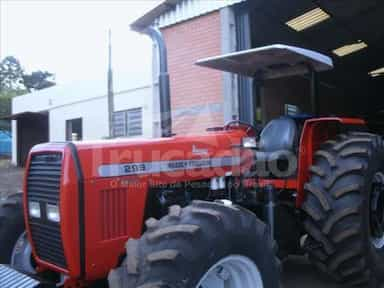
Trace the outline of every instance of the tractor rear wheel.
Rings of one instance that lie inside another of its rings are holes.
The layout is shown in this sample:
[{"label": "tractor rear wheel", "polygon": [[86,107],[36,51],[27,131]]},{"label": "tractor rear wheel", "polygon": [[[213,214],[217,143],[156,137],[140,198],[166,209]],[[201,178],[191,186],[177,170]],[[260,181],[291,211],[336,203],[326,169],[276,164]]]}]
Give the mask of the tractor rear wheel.
[{"label": "tractor rear wheel", "polygon": [[321,269],[348,286],[361,285],[373,287],[378,287],[379,283],[383,283],[384,271],[384,150],[383,139],[379,136],[372,134],[360,132],[352,132],[340,135],[334,140],[326,142],[315,155],[314,164],[311,168],[311,179],[305,186],[307,197],[302,207],[306,214],[304,225],[308,235],[305,245],[308,251],[310,259]]},{"label": "tractor rear wheel", "polygon": [[251,212],[234,206],[228,206],[218,203],[195,201],[192,205],[183,209],[178,206],[172,206],[167,216],[158,221],[150,218],[146,223],[148,231],[138,240],[129,240],[127,244],[127,257],[122,266],[112,271],[109,276],[110,287],[115,288],[147,287],[156,288],[170,287],[175,288],[193,288],[197,287],[206,288],[220,287],[237,288],[265,288],[279,288],[279,271],[273,248],[273,244],[266,225],[255,217]]}]

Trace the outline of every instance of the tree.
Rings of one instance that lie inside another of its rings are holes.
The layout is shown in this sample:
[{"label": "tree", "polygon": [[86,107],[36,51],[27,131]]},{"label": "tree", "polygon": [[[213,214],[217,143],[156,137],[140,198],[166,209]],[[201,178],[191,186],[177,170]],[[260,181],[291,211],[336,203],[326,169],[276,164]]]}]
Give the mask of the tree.
[{"label": "tree", "polygon": [[45,71],[35,71],[29,74],[25,73],[18,59],[12,56],[6,56],[0,63],[0,91],[16,91],[21,90],[30,92],[34,90],[40,90],[54,86],[56,83],[52,80],[55,74]]},{"label": "tree", "polygon": [[55,76],[51,73],[46,71],[35,71],[29,74],[25,73],[18,59],[12,56],[7,56],[0,62],[0,130],[10,130],[10,121],[1,120],[1,117],[3,117],[11,114],[11,106],[13,97],[25,94],[33,91],[47,88],[56,85],[51,79]]},{"label": "tree", "polygon": [[5,58],[0,62],[0,91],[7,90],[16,90],[20,89],[23,85],[23,74],[24,72],[20,64],[20,63],[16,58],[12,56],[9,56]]},{"label": "tree", "polygon": [[[11,110],[12,98],[26,93],[25,90],[4,90],[0,92],[0,118],[11,114]],[[0,130],[10,130],[10,121],[0,119]]]},{"label": "tree", "polygon": [[24,74],[22,77],[24,86],[25,86],[28,91],[31,91],[32,89],[36,90],[40,90],[48,88],[54,86],[55,84],[53,81],[47,80],[55,75],[46,71],[45,72],[41,71],[35,71],[37,72],[33,72],[30,74]]}]

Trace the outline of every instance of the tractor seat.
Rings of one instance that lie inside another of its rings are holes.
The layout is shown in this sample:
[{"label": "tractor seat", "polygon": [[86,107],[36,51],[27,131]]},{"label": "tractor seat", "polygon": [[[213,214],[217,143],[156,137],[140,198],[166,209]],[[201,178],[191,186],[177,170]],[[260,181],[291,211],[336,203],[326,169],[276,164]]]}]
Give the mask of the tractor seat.
[{"label": "tractor seat", "polygon": [[297,167],[297,161],[296,157],[298,144],[298,129],[294,120],[286,117],[281,117],[281,118],[270,121],[261,132],[259,142],[259,148],[256,154],[256,160],[260,165],[260,161],[268,169],[266,177],[271,177],[284,178],[292,176],[296,173]]},{"label": "tractor seat", "polygon": [[297,145],[298,141],[298,133],[296,124],[294,120],[290,118],[284,117],[280,117],[282,118],[272,120],[265,126],[260,135],[259,147],[260,151],[267,152],[273,152],[281,150],[287,150],[292,151],[296,150]]}]

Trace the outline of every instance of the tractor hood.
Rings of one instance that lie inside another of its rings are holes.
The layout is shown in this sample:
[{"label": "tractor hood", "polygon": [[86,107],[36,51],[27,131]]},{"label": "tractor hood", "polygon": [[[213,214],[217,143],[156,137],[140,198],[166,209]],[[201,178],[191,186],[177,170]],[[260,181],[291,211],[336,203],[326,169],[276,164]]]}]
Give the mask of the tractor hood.
[{"label": "tractor hood", "polygon": [[[121,253],[128,238],[138,238],[143,230],[143,220],[148,191],[166,185],[183,182],[203,181],[234,174],[240,165],[239,146],[247,133],[243,130],[235,128],[230,130],[210,132],[202,135],[179,136],[159,139],[111,140],[88,142],[47,143],[34,146],[27,162],[24,185],[24,203],[37,200],[42,208],[48,205],[59,206],[60,216],[60,225],[49,221],[28,217],[26,220],[30,243],[32,243],[34,256],[39,265],[68,275],[72,278],[83,278],[90,281],[106,277]],[[26,216],[29,210],[27,204],[24,206]],[[48,245],[40,245],[42,238]],[[46,235],[45,231],[49,231],[49,241]],[[95,222],[98,225],[88,225]]]},{"label": "tractor hood", "polygon": [[[239,149],[234,149],[240,145],[243,137],[246,137],[246,133],[240,129],[232,129],[234,130],[209,132],[199,135],[177,136],[165,138],[151,139],[124,139],[110,140],[74,142],[83,174],[84,180],[98,178],[117,177],[139,175],[160,174],[158,173],[201,168],[207,168],[232,165],[232,158]],[[36,154],[40,151],[49,151],[54,150],[59,146],[66,145],[55,143],[47,143],[35,146],[31,152]]]}]

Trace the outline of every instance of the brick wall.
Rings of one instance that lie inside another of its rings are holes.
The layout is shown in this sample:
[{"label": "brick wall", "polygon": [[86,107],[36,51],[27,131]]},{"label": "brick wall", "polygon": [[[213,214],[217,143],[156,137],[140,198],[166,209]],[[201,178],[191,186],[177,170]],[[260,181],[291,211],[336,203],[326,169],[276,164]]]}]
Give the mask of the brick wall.
[{"label": "brick wall", "polygon": [[165,28],[162,30],[168,49],[168,61],[171,85],[171,104],[173,115],[173,131],[178,134],[201,133],[207,128],[210,127],[223,125],[223,107],[222,84],[222,76],[221,72],[199,67],[193,64],[199,59],[221,54],[221,33],[220,12],[215,12],[181,23]]}]

